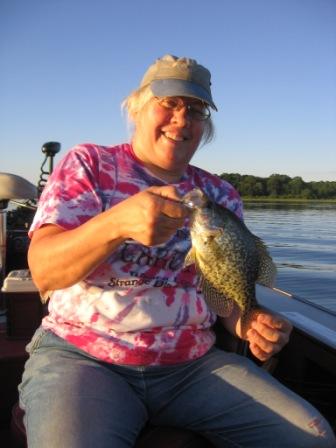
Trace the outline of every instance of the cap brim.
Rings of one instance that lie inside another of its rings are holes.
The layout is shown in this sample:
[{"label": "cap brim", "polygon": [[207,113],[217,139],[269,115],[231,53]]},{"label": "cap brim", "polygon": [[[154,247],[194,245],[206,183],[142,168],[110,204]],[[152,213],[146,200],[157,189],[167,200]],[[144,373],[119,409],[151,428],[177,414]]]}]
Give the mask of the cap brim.
[{"label": "cap brim", "polygon": [[169,96],[182,96],[195,98],[205,102],[217,112],[217,108],[213,102],[211,97],[209,93],[199,85],[186,80],[174,79],[160,79],[158,80],[153,80],[150,85],[153,94],[160,97]]}]

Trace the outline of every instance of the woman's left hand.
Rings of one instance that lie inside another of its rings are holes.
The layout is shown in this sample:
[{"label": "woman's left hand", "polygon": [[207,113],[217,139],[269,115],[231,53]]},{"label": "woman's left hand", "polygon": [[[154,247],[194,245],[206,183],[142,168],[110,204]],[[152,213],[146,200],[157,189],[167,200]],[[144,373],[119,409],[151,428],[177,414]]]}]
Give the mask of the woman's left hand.
[{"label": "woman's left hand", "polygon": [[291,323],[278,315],[274,315],[266,311],[262,311],[254,315],[249,323],[249,328],[246,334],[246,338],[249,342],[249,346],[250,350],[255,357],[262,361],[266,361],[275,354],[279,352],[287,343],[292,329]]}]

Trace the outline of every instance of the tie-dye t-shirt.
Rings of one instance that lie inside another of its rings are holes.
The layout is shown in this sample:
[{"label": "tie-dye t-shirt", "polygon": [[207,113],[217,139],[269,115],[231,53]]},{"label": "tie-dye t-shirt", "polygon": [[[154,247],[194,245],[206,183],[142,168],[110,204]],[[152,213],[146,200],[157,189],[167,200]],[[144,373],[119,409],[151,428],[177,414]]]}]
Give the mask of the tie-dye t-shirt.
[{"label": "tie-dye t-shirt", "polygon": [[[43,320],[43,326],[89,354],[105,362],[128,365],[160,365],[180,363],[200,357],[212,347],[215,338],[211,328],[217,318],[206,304],[197,284],[198,279],[193,265],[184,267],[184,259],[191,246],[187,219],[184,226],[164,244],[148,247],[130,239],[121,245],[93,272],[84,280],[70,287],[52,292],[49,304],[49,313]],[[84,223],[92,217],[134,194],[151,186],[166,185],[163,181],[153,176],[135,157],[131,145],[126,144],[110,147],[84,143],[72,149],[55,169],[43,191],[30,233],[48,223],[57,225],[64,229],[72,229]],[[201,188],[211,199],[235,212],[241,218],[242,208],[238,193],[229,183],[196,167],[189,165],[179,183],[174,184],[182,195],[196,187]]]}]

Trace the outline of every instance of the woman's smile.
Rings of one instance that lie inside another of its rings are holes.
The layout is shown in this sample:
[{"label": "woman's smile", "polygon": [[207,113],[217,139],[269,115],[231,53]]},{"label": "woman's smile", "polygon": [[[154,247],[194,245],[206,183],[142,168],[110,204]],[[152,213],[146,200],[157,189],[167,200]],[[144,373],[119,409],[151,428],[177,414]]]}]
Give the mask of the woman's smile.
[{"label": "woman's smile", "polygon": [[163,136],[169,140],[171,140],[175,142],[181,142],[187,140],[186,137],[180,135],[180,134],[168,131],[164,132],[163,130],[162,132]]}]

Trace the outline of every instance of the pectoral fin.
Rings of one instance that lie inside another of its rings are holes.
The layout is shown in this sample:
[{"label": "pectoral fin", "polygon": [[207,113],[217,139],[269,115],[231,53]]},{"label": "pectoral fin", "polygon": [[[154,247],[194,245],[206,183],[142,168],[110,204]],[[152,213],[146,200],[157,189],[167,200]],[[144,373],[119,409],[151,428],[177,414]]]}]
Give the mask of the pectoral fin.
[{"label": "pectoral fin", "polygon": [[196,264],[196,253],[194,248],[192,247],[187,254],[184,261],[183,266],[184,267],[186,267],[192,264]]}]

